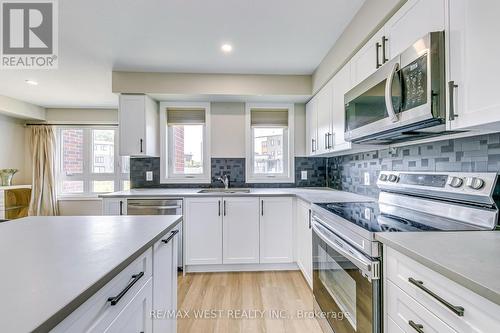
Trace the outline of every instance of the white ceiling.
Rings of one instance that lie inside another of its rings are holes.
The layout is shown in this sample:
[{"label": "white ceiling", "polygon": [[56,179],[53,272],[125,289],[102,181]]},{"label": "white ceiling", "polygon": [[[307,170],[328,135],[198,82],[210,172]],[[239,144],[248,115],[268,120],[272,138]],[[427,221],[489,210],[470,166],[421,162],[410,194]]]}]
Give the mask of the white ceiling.
[{"label": "white ceiling", "polygon": [[[350,21],[364,0],[97,0],[59,0],[59,70],[0,70],[0,94],[46,107],[72,107],[101,108],[117,106],[117,98],[111,91],[111,70],[207,73],[303,74],[311,74]],[[224,43],[232,43],[234,52],[226,56],[219,48]],[[30,86],[25,83],[26,78],[39,81],[39,86]]]}]

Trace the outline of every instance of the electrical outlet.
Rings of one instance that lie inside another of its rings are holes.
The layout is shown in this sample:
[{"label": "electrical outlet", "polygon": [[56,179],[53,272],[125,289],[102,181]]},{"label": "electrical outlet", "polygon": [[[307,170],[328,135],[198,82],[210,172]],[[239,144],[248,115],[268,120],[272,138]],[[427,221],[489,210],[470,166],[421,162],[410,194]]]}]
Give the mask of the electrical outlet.
[{"label": "electrical outlet", "polygon": [[301,171],[301,180],[307,180],[307,172],[308,171],[305,170]]},{"label": "electrical outlet", "polygon": [[364,184],[365,186],[369,186],[370,184],[370,173],[368,172],[364,172]]},{"label": "electrical outlet", "polygon": [[153,171],[146,171],[146,181],[153,181]]}]

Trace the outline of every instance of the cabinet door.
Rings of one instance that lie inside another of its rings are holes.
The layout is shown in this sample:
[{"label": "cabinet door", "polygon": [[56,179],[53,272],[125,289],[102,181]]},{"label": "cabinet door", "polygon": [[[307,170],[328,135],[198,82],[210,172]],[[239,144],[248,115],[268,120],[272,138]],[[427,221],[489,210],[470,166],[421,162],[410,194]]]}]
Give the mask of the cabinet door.
[{"label": "cabinet door", "polygon": [[[153,311],[171,311],[171,313],[175,313],[177,309],[177,250],[179,233],[176,230],[169,233],[160,240],[155,243],[153,247]],[[169,317],[161,318],[153,318],[153,332],[176,333],[176,319]]]},{"label": "cabinet door", "polygon": [[260,236],[260,263],[288,263],[293,262],[293,202],[291,197],[271,197],[267,198],[261,197]]},{"label": "cabinet door", "polygon": [[120,95],[119,106],[119,148],[121,156],[139,156],[145,154],[145,141],[146,137],[145,128],[146,117],[145,108],[145,95]]},{"label": "cabinet door", "polygon": [[[115,319],[108,328],[100,332],[111,333],[136,333],[141,332],[148,333],[152,332],[152,320],[150,316],[152,305],[152,280],[150,279],[133,299],[126,306]],[[100,330],[96,330],[98,333]]]},{"label": "cabinet door", "polygon": [[105,215],[127,215],[127,204],[126,199],[122,198],[106,198],[102,200],[102,214]]},{"label": "cabinet door", "polygon": [[[384,35],[384,31],[385,30],[381,29],[352,57],[351,62],[352,80],[353,87],[375,72],[377,68],[377,64],[382,65],[382,55],[381,48],[382,36]],[[379,46],[377,48],[377,42]]]},{"label": "cabinet door", "polygon": [[[500,30],[500,21],[498,17],[500,10],[500,1],[492,0],[485,0],[480,2],[471,0],[454,0],[449,2],[449,30],[448,34],[449,52],[448,57],[449,71],[448,78],[457,86],[450,91],[448,85],[448,112],[453,107],[456,118],[450,122],[450,129],[454,130],[474,127],[488,124],[490,129],[498,130],[500,126],[500,98],[498,93],[500,89],[500,68],[498,64],[498,56],[500,52],[500,43],[496,42],[494,34]],[[453,105],[449,105],[450,101],[450,93],[453,93],[454,101]]]},{"label": "cabinet door", "polygon": [[387,39],[386,44],[386,55],[389,60],[402,52],[409,47],[416,41],[427,33],[435,31],[443,31],[445,28],[445,0],[409,0],[391,17],[384,27],[384,32]]},{"label": "cabinet door", "polygon": [[296,222],[297,226],[296,230],[297,232],[297,263],[310,287],[312,287],[312,231],[310,227],[310,205],[298,199],[297,204]]},{"label": "cabinet door", "polygon": [[345,141],[344,137],[345,127],[345,118],[344,95],[351,87],[351,76],[350,63],[348,63],[333,77],[333,94],[332,117],[332,132],[333,134],[332,141],[333,151],[339,151],[351,149],[351,143]]},{"label": "cabinet door", "polygon": [[230,264],[259,263],[259,199],[255,197],[241,197],[237,198],[227,197],[223,199],[223,264]]},{"label": "cabinet door", "polygon": [[324,153],[328,152],[330,148],[331,122],[332,93],[332,82],[331,80],[317,93],[317,114],[318,142],[317,153]]},{"label": "cabinet door", "polygon": [[314,96],[306,105],[306,133],[307,143],[306,141],[308,155],[315,155],[317,152],[318,143],[317,124],[317,100]]},{"label": "cabinet door", "polygon": [[185,199],[184,214],[185,218],[184,225],[185,234],[186,265],[209,264],[222,264],[222,214],[221,210],[222,202],[222,198],[189,198]]}]

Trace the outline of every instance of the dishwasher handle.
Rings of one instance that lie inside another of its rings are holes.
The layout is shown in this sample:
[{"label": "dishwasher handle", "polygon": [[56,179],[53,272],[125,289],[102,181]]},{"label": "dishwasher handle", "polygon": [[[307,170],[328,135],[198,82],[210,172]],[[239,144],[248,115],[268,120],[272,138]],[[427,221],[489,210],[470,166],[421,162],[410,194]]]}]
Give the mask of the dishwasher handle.
[{"label": "dishwasher handle", "polygon": [[179,205],[173,206],[154,206],[144,205],[132,204],[127,205],[135,209],[154,209],[158,210],[175,209],[179,209],[183,208]]}]

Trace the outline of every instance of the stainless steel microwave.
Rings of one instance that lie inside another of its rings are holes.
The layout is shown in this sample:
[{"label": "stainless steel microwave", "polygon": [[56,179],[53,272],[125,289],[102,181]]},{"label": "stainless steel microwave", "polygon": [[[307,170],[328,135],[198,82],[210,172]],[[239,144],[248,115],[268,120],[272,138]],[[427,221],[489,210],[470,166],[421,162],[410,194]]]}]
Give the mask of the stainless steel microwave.
[{"label": "stainless steel microwave", "polygon": [[386,63],[370,76],[351,90],[345,94],[345,139],[354,143],[373,144],[386,144],[444,134],[446,121],[444,32],[431,32],[424,36],[403,52]]}]

